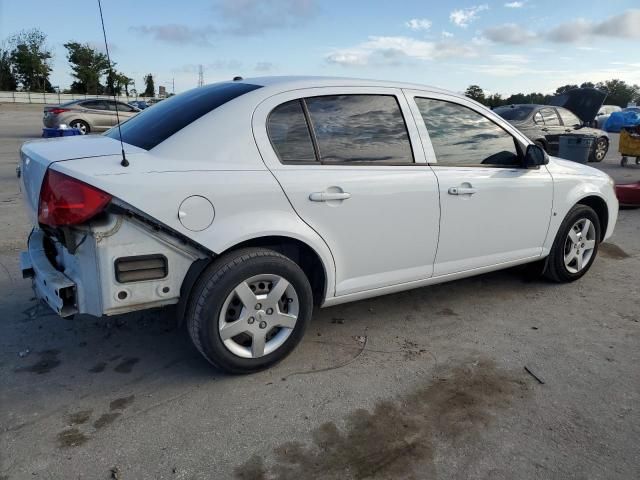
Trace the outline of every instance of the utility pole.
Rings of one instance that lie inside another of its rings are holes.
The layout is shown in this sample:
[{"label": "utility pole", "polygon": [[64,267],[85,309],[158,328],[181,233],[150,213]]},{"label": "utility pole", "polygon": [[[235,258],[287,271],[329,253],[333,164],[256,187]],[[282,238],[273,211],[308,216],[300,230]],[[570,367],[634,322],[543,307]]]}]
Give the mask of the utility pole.
[{"label": "utility pole", "polygon": [[176,95],[175,94],[175,77],[173,77],[172,80],[172,94]]},{"label": "utility pole", "polygon": [[198,71],[198,87],[202,87],[204,84],[203,66],[200,63]]}]

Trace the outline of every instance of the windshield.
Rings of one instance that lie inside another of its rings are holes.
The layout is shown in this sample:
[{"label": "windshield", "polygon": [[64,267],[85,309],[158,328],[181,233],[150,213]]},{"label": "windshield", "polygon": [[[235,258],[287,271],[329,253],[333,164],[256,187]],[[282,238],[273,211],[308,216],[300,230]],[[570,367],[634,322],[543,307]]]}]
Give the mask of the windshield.
[{"label": "windshield", "polygon": [[516,106],[508,106],[498,107],[494,109],[494,112],[501,116],[503,118],[507,120],[522,120],[526,119],[535,107],[532,105],[520,105]]},{"label": "windshield", "polygon": [[[231,100],[261,87],[255,84],[237,83],[219,83],[196,88],[164,100],[138,114],[120,125],[123,142],[148,150],[154,147],[199,118]],[[105,135],[111,138],[119,139],[119,129],[115,127],[107,131]]]}]

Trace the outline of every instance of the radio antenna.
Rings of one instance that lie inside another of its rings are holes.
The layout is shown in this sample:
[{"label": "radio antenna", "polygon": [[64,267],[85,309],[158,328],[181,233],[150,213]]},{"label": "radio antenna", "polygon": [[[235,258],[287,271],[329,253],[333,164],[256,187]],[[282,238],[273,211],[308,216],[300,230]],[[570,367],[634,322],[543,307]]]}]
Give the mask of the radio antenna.
[{"label": "radio antenna", "polygon": [[113,89],[113,83],[115,80],[113,73],[113,65],[111,62],[109,52],[107,39],[103,15],[101,3],[101,0],[97,0],[99,8],[101,22],[105,46],[106,55],[109,65],[109,75],[111,79],[112,85],[112,92],[114,99],[117,123],[118,130],[121,147],[122,159],[120,163],[124,167],[129,166],[129,161],[126,159],[121,130],[118,107],[118,103],[117,98],[115,93],[115,89]]}]

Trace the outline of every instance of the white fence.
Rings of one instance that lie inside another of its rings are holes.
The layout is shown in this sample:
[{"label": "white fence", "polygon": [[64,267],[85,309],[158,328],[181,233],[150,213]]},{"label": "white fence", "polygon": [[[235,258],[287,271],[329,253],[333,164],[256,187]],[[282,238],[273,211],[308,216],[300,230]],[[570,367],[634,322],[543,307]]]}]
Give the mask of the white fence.
[{"label": "white fence", "polygon": [[[33,92],[0,91],[0,103],[19,103],[42,104],[58,104],[74,100],[94,98],[113,99],[113,96],[99,95],[71,94],[55,93]],[[118,96],[117,99],[126,103],[135,100],[148,100],[149,98],[138,96]]]}]

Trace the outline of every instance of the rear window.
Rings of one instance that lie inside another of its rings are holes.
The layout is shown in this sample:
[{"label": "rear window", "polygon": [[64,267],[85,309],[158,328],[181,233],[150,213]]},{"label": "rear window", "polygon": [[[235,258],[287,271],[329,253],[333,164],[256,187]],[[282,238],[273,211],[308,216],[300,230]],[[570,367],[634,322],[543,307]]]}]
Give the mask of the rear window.
[{"label": "rear window", "polygon": [[[199,87],[167,99],[143,111],[121,125],[122,138],[123,142],[148,150],[153,148],[174,134],[199,118],[220,106],[244,94],[260,88],[261,86],[243,83],[223,83]],[[118,128],[113,128],[104,134],[115,139],[119,139]]]},{"label": "rear window", "polygon": [[511,120],[516,121],[523,120],[527,118],[534,108],[533,106],[506,106],[502,107],[494,108],[494,112],[501,116],[503,118],[507,120]]}]

